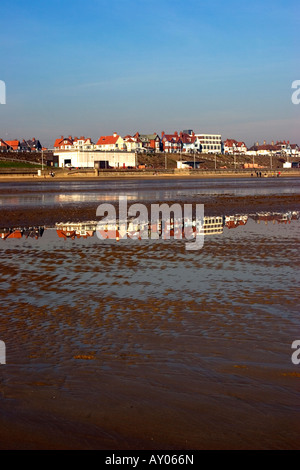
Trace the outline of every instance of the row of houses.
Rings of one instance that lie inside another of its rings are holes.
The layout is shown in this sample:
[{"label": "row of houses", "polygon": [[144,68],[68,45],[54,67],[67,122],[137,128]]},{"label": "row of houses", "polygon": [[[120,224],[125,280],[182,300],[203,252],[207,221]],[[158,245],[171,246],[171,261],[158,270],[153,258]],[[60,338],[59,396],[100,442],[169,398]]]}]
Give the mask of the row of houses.
[{"label": "row of houses", "polygon": [[160,137],[157,133],[147,134],[143,134],[137,133],[133,135],[127,135],[123,137],[116,132],[112,135],[106,136],[101,136],[96,143],[92,142],[91,138],[66,136],[62,136],[54,142],[54,150],[91,150],[114,151],[145,152],[188,153],[208,153],[219,154],[223,153],[228,155],[232,154],[249,155],[270,155],[270,154],[299,156],[299,146],[288,141],[281,141],[273,142],[269,145],[264,141],[263,145],[256,144],[247,149],[245,142],[232,139],[226,139],[223,143],[221,134],[195,134],[193,130],[185,130],[169,134],[162,132]]},{"label": "row of houses", "polygon": [[91,150],[114,151],[160,152],[173,153],[189,153],[193,152],[210,153],[222,153],[222,140],[221,135],[209,134],[196,134],[191,130],[186,130],[178,133],[176,130],[173,134],[167,134],[163,131],[160,137],[157,133],[147,134],[143,134],[137,133],[133,135],[127,135],[123,137],[116,132],[112,135],[100,137],[97,143],[93,143],[91,139],[83,136],[79,137],[74,137],[70,136],[66,137],[62,136],[55,141],[54,146],[54,150]]},{"label": "row of houses", "polygon": [[4,140],[0,138],[0,151],[4,152],[11,151],[20,152],[18,151],[25,152],[39,152],[42,150],[48,150],[45,148],[43,148],[39,140],[33,138],[27,141],[23,139],[22,141],[16,140],[18,139],[12,140],[8,140],[4,141]]},{"label": "row of houses", "polygon": [[[175,131],[171,134],[167,134],[163,131],[160,135],[155,132],[151,134],[141,134],[137,132],[133,135],[127,135],[123,137],[116,132],[108,136],[101,136],[95,144],[90,137],[74,137],[70,136],[57,138],[54,143],[54,151],[58,152],[65,151],[73,152],[84,151],[127,152],[154,152],[177,153],[207,153],[232,155],[236,154],[241,155],[255,156],[264,155],[279,155],[300,156],[300,150],[298,144],[291,144],[290,141],[279,141],[268,144],[264,141],[261,146],[258,142],[248,149],[245,142],[229,139],[222,141],[222,136],[219,134],[197,134],[192,130],[188,129],[180,132]],[[33,138],[29,140],[6,140],[0,139],[0,151],[4,151],[39,152],[47,149],[43,147],[38,139]]]},{"label": "row of houses", "polygon": [[248,149],[244,142],[239,142],[233,139],[228,139],[224,142],[223,149],[223,153],[227,155],[240,154],[238,155],[257,156],[271,155],[286,156],[300,156],[300,147],[296,144],[291,144],[290,141],[277,141],[276,144],[273,140],[271,144],[267,144],[265,140],[261,146],[258,142]]}]

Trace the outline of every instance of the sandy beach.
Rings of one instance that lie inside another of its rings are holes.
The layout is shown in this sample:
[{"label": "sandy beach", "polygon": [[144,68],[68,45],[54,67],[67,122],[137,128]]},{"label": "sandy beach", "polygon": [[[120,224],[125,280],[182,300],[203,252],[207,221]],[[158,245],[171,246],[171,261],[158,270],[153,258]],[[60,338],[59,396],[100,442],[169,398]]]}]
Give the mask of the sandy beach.
[{"label": "sandy beach", "polygon": [[[196,450],[207,449],[296,449],[299,444],[299,419],[298,400],[300,371],[291,361],[291,343],[297,338],[299,297],[296,289],[299,267],[299,220],[292,220],[290,224],[260,223],[250,217],[246,225],[208,238],[200,252],[187,252],[184,241],[100,242],[95,238],[61,241],[53,229],[46,230],[41,239],[1,240],[0,290],[1,306],[0,339],[6,342],[7,364],[0,366],[1,415],[0,420],[0,449]],[[59,220],[94,219],[96,204],[75,203],[37,206],[34,197],[40,194],[37,187],[10,188],[9,205],[1,209],[1,225],[52,225]],[[253,213],[262,211],[283,212],[299,209],[299,194],[282,192],[288,185],[271,194],[248,196],[228,194],[228,186],[212,188],[212,194],[185,200],[202,200],[208,213],[217,214]],[[50,186],[43,195],[50,198],[55,188]],[[7,194],[7,187],[0,187],[0,198]],[[28,197],[28,204],[14,207]],[[169,202],[176,201],[171,193]]]}]

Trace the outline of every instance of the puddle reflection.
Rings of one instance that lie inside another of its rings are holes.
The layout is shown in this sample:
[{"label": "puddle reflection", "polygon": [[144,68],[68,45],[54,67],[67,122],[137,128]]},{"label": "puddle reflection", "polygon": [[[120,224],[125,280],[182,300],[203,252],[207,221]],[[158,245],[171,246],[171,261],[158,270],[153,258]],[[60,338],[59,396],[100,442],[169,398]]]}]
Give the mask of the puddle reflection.
[{"label": "puddle reflection", "polygon": [[0,237],[3,241],[14,239],[40,239],[44,234],[45,230],[56,230],[57,236],[62,239],[66,240],[85,239],[96,236],[100,239],[112,239],[118,241],[125,239],[136,239],[140,240],[147,239],[159,239],[164,240],[172,238],[176,240],[186,238],[195,238],[196,234],[202,233],[207,236],[210,235],[220,235],[224,233],[224,229],[233,229],[245,226],[250,218],[257,224],[263,223],[266,224],[291,224],[292,221],[299,220],[300,215],[300,211],[288,211],[286,212],[259,212],[252,214],[220,215],[218,216],[205,216],[202,225],[198,223],[195,219],[182,219],[182,220],[171,218],[167,222],[160,220],[155,224],[152,222],[137,222],[133,219],[127,221],[125,226],[124,222],[108,223],[107,221],[59,222],[52,226],[7,227],[0,228]]}]

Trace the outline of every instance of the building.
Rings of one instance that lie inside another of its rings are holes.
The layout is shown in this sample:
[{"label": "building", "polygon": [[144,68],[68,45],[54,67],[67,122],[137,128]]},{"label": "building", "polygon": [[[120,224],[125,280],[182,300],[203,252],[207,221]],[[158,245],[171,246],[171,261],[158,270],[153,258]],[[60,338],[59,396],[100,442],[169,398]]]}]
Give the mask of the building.
[{"label": "building", "polygon": [[261,145],[257,144],[251,147],[247,150],[246,155],[251,156],[257,156],[276,155],[281,155],[281,148],[278,146],[270,144],[265,144]]},{"label": "building", "polygon": [[193,131],[191,130],[187,130],[189,131],[184,131],[180,132],[180,137],[182,144],[182,152],[185,153],[193,153],[196,151],[196,147],[195,145],[196,141],[196,137]]},{"label": "building", "polygon": [[133,136],[129,135],[127,135],[123,138],[125,149],[126,147],[126,151],[132,152],[133,151],[140,151],[143,147],[142,148],[142,143],[138,136],[137,135]]},{"label": "building", "polygon": [[69,136],[67,137],[61,136],[61,137],[55,140],[54,147],[55,150],[90,150],[94,148],[94,144],[92,143],[91,138],[86,138],[83,136],[79,137],[81,138]]},{"label": "building", "polygon": [[101,136],[98,141],[95,147],[96,149],[104,151],[109,151],[126,150],[126,146],[124,145],[124,141],[122,137],[115,132],[113,135],[109,136]]},{"label": "building", "polygon": [[116,151],[109,151],[77,149],[59,149],[54,151],[54,158],[57,159],[59,167],[88,168],[96,168],[100,169],[111,168],[121,168],[136,167],[136,152]]},{"label": "building", "polygon": [[165,132],[162,132],[161,143],[161,147],[164,152],[169,153],[177,153],[182,151],[182,142],[180,137],[176,131],[175,130],[174,134],[165,134]]},{"label": "building", "polygon": [[14,140],[10,141],[5,141],[5,144],[8,145],[9,149],[9,150],[18,151],[20,150],[20,141],[18,140]]},{"label": "building", "polygon": [[11,148],[4,140],[0,139],[0,151],[7,151],[11,150]]},{"label": "building", "polygon": [[23,140],[20,144],[20,149],[21,151],[30,152],[39,152],[42,150],[42,146],[39,140],[37,140],[34,138],[30,139],[32,140],[27,140],[27,141],[23,139]]},{"label": "building", "polygon": [[293,156],[300,157],[300,150],[298,145],[296,144],[291,144],[290,147],[291,155]]},{"label": "building", "polygon": [[246,154],[247,150],[248,150],[246,144],[243,142],[239,142],[234,139],[226,139],[223,144],[223,152],[228,155],[231,154]]},{"label": "building", "polygon": [[222,138],[220,134],[195,134],[196,139],[195,142],[195,147],[198,152],[203,153],[210,153],[221,154],[222,152]]},{"label": "building", "polygon": [[158,134],[157,133],[149,134],[140,134],[137,132],[134,137],[140,141],[142,146],[145,150],[150,151],[159,152],[161,149],[161,140]]}]

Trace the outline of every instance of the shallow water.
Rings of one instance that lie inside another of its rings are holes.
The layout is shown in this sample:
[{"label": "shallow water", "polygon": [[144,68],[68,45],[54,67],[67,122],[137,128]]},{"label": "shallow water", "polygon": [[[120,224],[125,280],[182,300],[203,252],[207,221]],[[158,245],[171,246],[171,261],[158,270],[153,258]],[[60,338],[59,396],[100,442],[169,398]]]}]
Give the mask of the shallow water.
[{"label": "shallow water", "polygon": [[96,238],[61,240],[53,229],[46,230],[41,239],[1,240],[0,292],[1,306],[0,339],[6,342],[8,364],[0,366],[0,387],[2,416],[0,420],[0,448],[188,449],[249,448],[296,449],[299,445],[299,367],[291,362],[291,343],[299,337],[299,219],[286,224],[258,223],[250,216],[246,225],[231,229],[224,227],[223,234],[205,237],[204,247],[198,251],[186,251],[185,240],[156,240],[101,241]]},{"label": "shallow water", "polygon": [[177,200],[183,202],[203,196],[230,195],[237,196],[249,196],[293,194],[300,194],[299,179],[290,177],[278,178],[232,178],[224,179],[217,178],[197,179],[173,179],[170,183],[170,179],[144,180],[139,179],[114,181],[108,180],[72,182],[74,181],[60,182],[53,181],[45,183],[41,182],[27,183],[0,183],[0,207],[5,208],[10,207],[31,206],[29,207],[74,204],[110,202],[117,201],[120,196],[127,196],[128,201],[154,201]]}]

